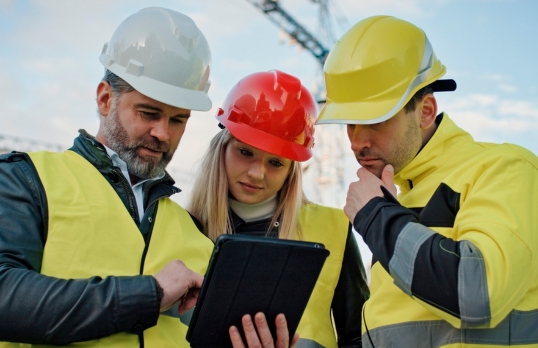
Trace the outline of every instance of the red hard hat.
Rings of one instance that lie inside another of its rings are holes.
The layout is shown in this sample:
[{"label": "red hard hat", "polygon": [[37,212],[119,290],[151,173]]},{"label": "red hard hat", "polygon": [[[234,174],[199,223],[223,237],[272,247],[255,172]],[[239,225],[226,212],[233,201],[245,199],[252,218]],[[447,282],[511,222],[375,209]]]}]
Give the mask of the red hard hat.
[{"label": "red hard hat", "polygon": [[216,117],[230,132],[233,136],[242,142],[278,156],[298,161],[305,161],[312,157],[312,148],[314,144],[314,126],[317,114],[317,105],[309,91],[303,86],[298,78],[277,70],[272,70],[267,72],[260,72],[249,75],[238,82],[232,89],[219,109]]}]

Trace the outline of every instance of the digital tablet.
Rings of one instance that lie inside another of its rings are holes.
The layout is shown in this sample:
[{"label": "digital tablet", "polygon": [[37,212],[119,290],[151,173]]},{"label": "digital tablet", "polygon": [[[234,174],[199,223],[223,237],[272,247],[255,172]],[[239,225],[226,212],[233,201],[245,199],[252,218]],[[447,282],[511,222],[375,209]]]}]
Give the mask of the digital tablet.
[{"label": "digital tablet", "polygon": [[245,314],[253,315],[262,311],[266,317],[274,338],[275,336],[275,318],[280,312],[285,314],[290,335],[294,334],[329,252],[323,244],[261,237],[238,235],[221,235],[216,242],[204,281],[194,310],[186,337],[193,348],[209,348],[232,347],[228,330],[234,324],[243,335],[241,319]]}]

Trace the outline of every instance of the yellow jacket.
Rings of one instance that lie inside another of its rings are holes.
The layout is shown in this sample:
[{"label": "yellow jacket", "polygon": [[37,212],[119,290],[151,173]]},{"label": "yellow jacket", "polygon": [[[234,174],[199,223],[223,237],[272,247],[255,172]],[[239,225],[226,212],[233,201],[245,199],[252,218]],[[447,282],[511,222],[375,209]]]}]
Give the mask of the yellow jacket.
[{"label": "yellow jacket", "polygon": [[505,144],[500,145],[474,142],[470,135],[459,128],[444,114],[438,118],[439,125],[433,137],[412,161],[396,175],[395,182],[400,188],[399,203],[383,198],[373,198],[356,216],[354,225],[371,249],[376,261],[372,266],[371,296],[364,306],[363,347],[390,347],[470,347],[505,346],[538,347],[538,157],[517,145]]}]

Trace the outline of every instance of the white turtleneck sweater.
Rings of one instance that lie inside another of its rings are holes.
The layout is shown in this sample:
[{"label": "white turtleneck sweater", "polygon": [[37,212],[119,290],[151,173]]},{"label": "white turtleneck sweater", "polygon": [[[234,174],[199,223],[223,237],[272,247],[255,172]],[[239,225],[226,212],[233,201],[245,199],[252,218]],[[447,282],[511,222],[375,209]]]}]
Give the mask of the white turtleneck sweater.
[{"label": "white turtleneck sweater", "polygon": [[277,206],[277,196],[276,194],[265,200],[255,204],[248,204],[240,202],[232,198],[228,198],[228,202],[231,209],[242,219],[246,222],[250,222],[272,217],[275,214]]}]

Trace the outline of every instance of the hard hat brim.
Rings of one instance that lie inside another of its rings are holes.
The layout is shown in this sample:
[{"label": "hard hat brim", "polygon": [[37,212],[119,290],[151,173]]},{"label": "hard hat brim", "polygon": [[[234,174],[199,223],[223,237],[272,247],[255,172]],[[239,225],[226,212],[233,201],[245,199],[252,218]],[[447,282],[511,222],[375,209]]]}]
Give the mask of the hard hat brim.
[{"label": "hard hat brim", "polygon": [[[393,114],[391,111],[398,100],[388,100],[373,102],[359,102],[339,103],[327,100],[315,124],[374,124],[383,122],[392,117],[397,111]],[[380,117],[377,115],[384,115]]]},{"label": "hard hat brim", "polygon": [[437,80],[431,83],[430,86],[433,90],[433,92],[448,92],[455,91],[457,87],[455,80],[451,79],[443,79],[441,80]]},{"label": "hard hat brim", "polygon": [[212,103],[205,91],[196,91],[175,86],[154,80],[143,75],[137,76],[132,75],[126,72],[125,68],[116,63],[107,66],[105,60],[104,55],[101,55],[100,60],[106,68],[121,78],[125,80],[136,90],[140,93],[150,98],[171,106],[189,110],[202,111],[208,111],[212,108]]},{"label": "hard hat brim", "polygon": [[[374,101],[367,101],[343,103],[332,102],[331,100],[327,100],[325,105],[321,111],[315,124],[374,124],[384,122],[392,117],[403,108],[412,95],[403,100],[395,99],[389,99]],[[435,80],[429,85],[434,92],[446,92],[455,91],[457,87],[456,82],[451,79]],[[374,115],[371,117],[368,115]]]},{"label": "hard hat brim", "polygon": [[312,151],[299,144],[293,143],[256,129],[241,123],[230,122],[222,120],[224,125],[235,138],[244,143],[266,152],[270,153],[274,155],[296,161],[302,162],[306,161],[312,157]]}]

